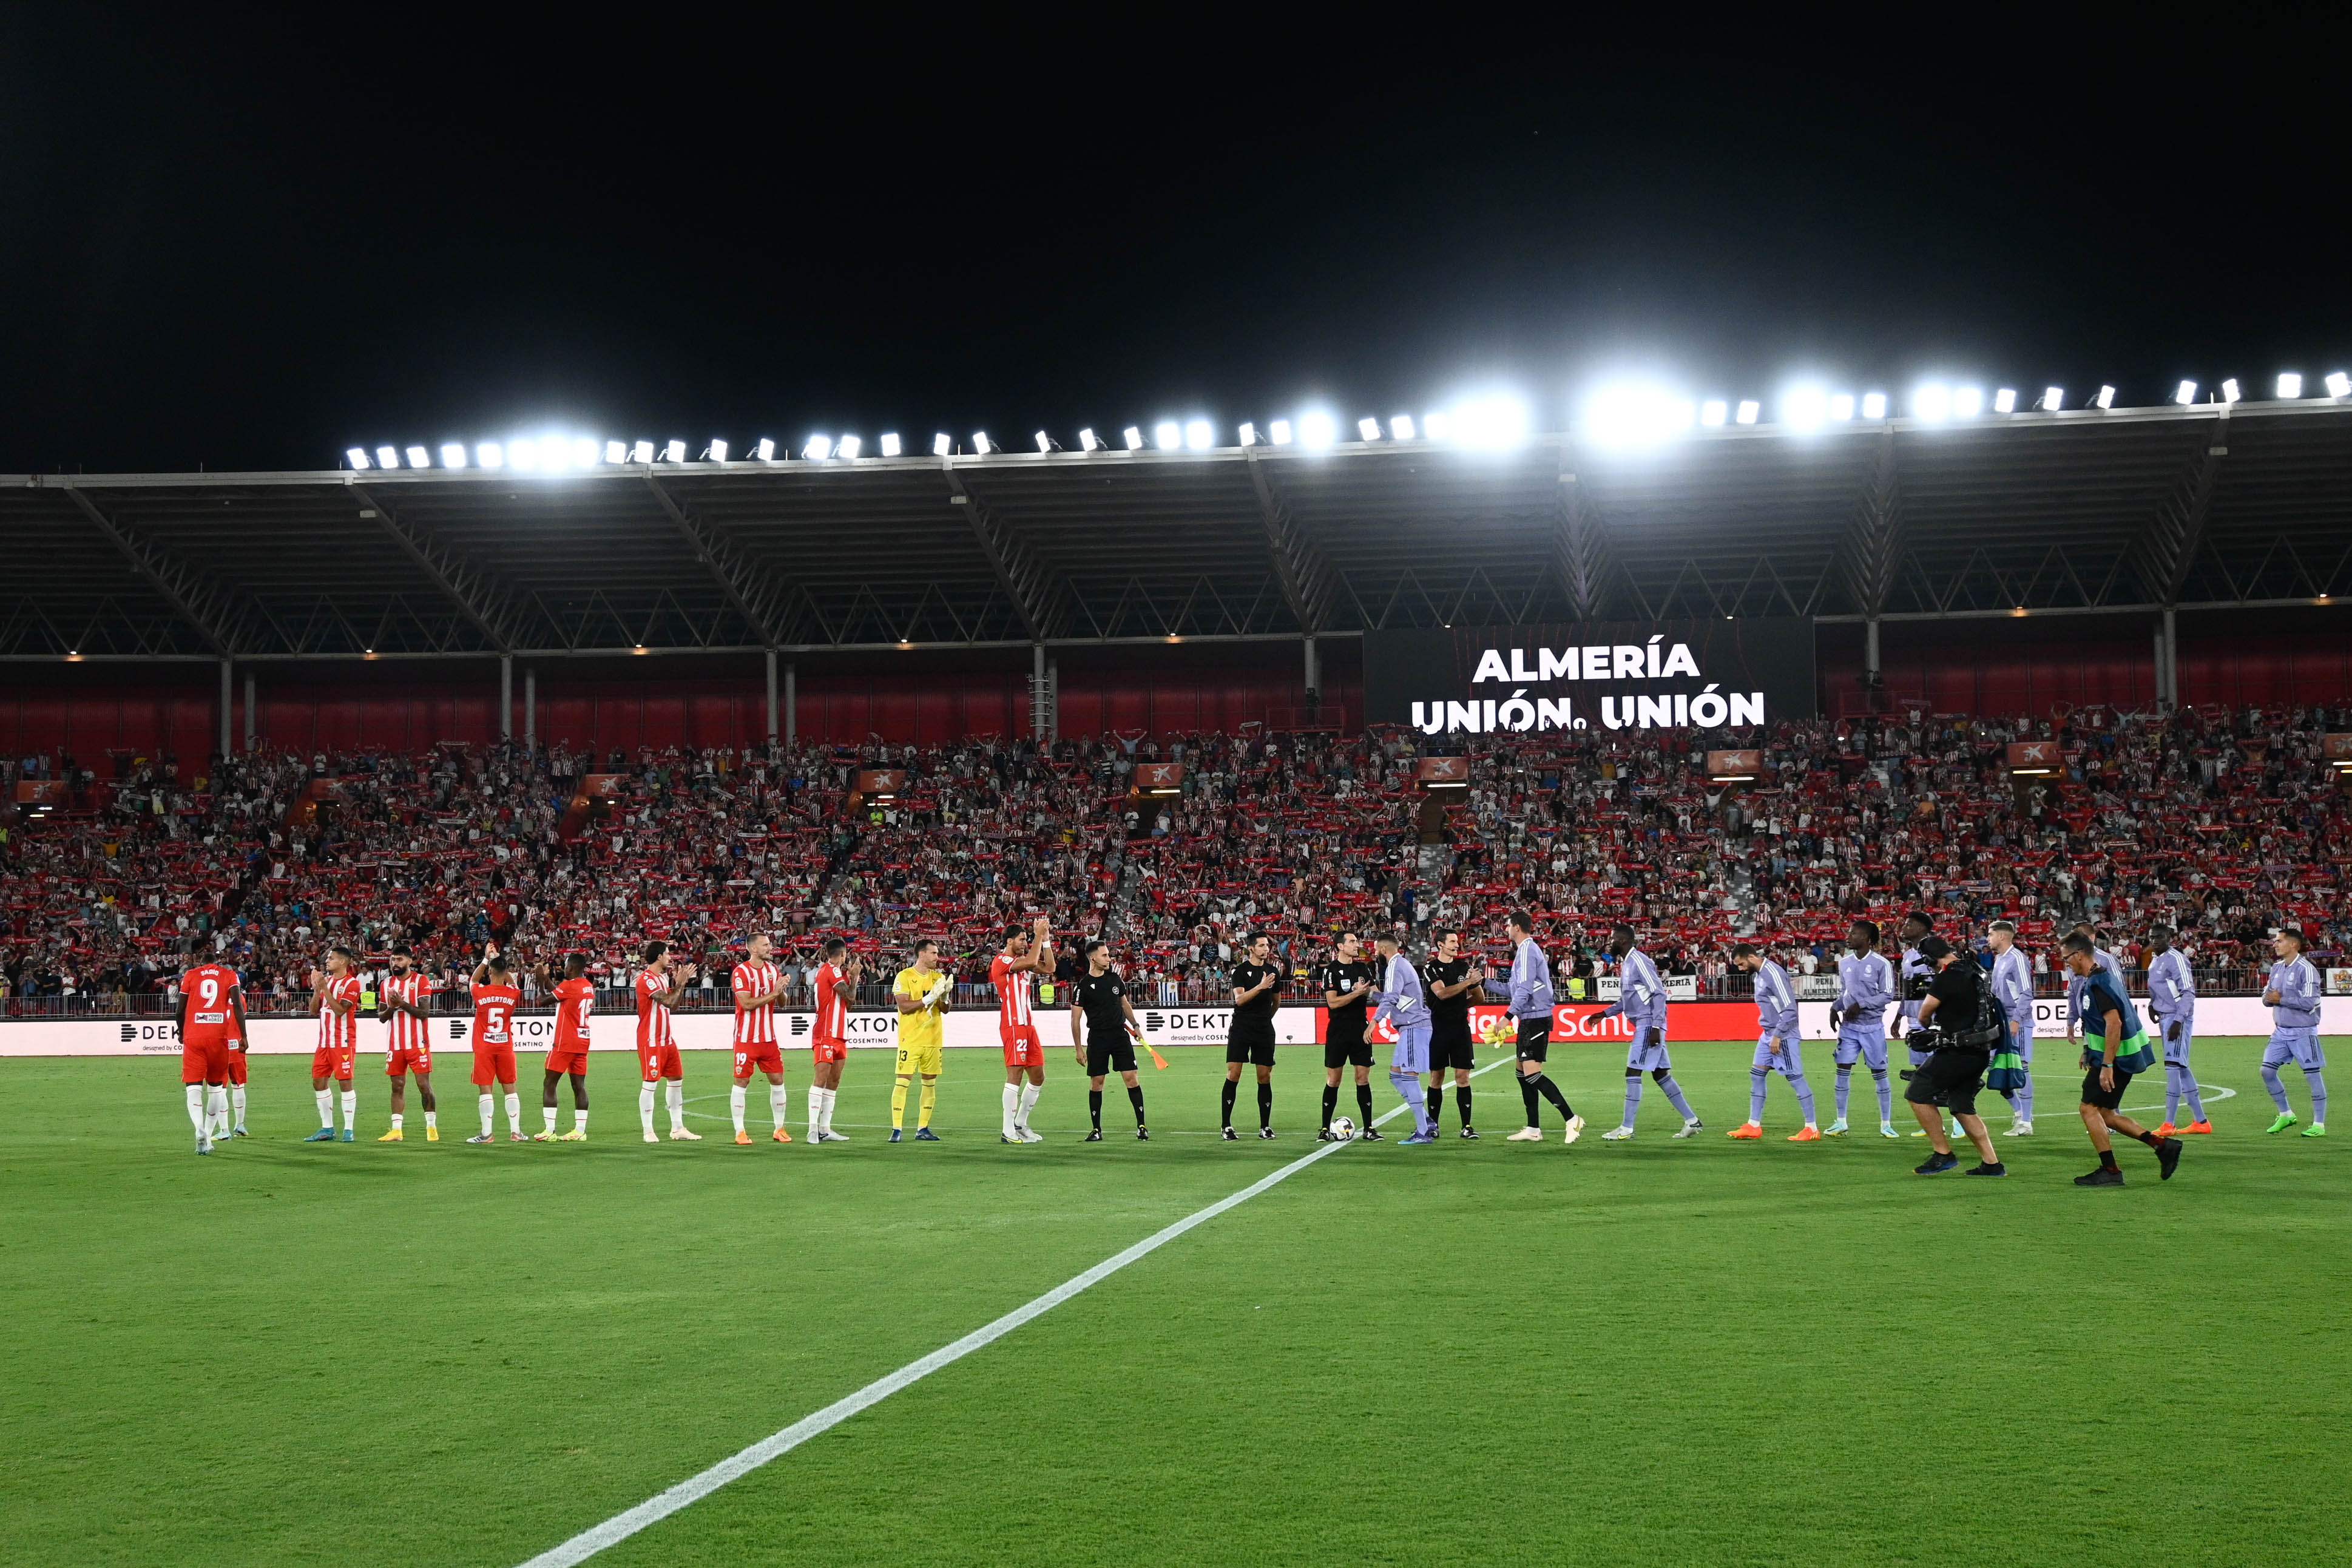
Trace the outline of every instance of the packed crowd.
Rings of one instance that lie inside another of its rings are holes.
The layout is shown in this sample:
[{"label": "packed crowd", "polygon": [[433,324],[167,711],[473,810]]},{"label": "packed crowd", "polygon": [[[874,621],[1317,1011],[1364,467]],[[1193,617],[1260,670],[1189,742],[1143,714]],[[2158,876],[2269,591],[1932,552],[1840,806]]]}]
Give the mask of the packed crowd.
[{"label": "packed crowd", "polygon": [[[1338,929],[1469,925],[1483,938],[1501,909],[1531,908],[1569,984],[1607,971],[1606,926],[1628,921],[1667,970],[1725,984],[1730,943],[1761,934],[1806,971],[1828,963],[1848,921],[1922,908],[1956,925],[2008,916],[2030,941],[2077,918],[2110,928],[2126,958],[2147,924],[2177,924],[2217,989],[2252,984],[2272,927],[2300,924],[2324,961],[2343,927],[2347,806],[2320,736],[2352,726],[2352,713],[2305,710],[2139,716],[2085,710],[2054,721],[1926,716],[1790,724],[1711,742],[1761,748],[1762,770],[1747,784],[1711,781],[1702,745],[1682,731],[1577,731],[1432,740],[1415,733],[1244,733],[901,746],[644,750],[597,756],[565,748],[444,746],[424,755],[257,752],[187,766],[168,758],[20,758],[7,775],[64,779],[67,798],[0,825],[0,974],[16,997],[124,1008],[162,992],[189,939],[241,967],[256,1003],[302,1006],[310,966],[331,941],[369,954],[403,941],[453,990],[486,940],[588,954],[616,985],[649,936],[708,955],[698,984],[723,984],[725,948],[757,926],[803,965],[833,933],[894,965],[919,935],[937,936],[974,1003],[1004,927],[1042,911],[1067,936],[1111,935],[1139,1000],[1217,999],[1246,932],[1270,931],[1299,987]],[[2003,747],[2025,738],[2055,740],[2064,763],[2048,778],[2011,778]],[[1466,785],[1432,792],[1418,778],[1422,753],[1467,755]],[[1165,795],[1130,789],[1136,766],[1179,763],[1181,779]],[[907,782],[887,799],[856,795],[856,773],[904,769]]]}]

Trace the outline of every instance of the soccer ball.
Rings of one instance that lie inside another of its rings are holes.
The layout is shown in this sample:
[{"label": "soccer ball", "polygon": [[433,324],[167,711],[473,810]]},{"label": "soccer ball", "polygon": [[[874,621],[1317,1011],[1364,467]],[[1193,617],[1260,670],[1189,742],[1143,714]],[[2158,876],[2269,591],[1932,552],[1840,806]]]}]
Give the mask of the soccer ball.
[{"label": "soccer ball", "polygon": [[1329,1130],[1335,1141],[1343,1142],[1351,1140],[1356,1136],[1357,1127],[1351,1119],[1343,1116],[1334,1117],[1329,1125]]}]

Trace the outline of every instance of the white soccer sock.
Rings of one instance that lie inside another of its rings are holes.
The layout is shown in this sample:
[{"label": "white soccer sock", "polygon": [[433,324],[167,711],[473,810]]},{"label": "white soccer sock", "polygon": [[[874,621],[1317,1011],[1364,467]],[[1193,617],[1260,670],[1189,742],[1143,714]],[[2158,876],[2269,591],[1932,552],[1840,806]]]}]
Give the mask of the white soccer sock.
[{"label": "white soccer sock", "polygon": [[245,1125],[247,1117],[247,1091],[244,1086],[231,1086],[229,1092],[235,1125],[240,1127]]},{"label": "white soccer sock", "polygon": [[824,1129],[824,1090],[813,1085],[807,1091],[807,1114],[808,1132],[811,1139],[814,1140],[820,1137]]},{"label": "white soccer sock", "polygon": [[789,1099],[788,1085],[777,1084],[770,1086],[769,1096],[773,1123],[777,1130],[784,1130],[788,1122]]},{"label": "white soccer sock", "polygon": [[588,1128],[588,1111],[584,1109],[575,1109],[572,1131],[584,1134]]},{"label": "white soccer sock", "polygon": [[478,1095],[478,1107],[482,1135],[487,1139],[493,1133],[495,1122],[496,1097],[490,1093],[485,1092]]},{"label": "white soccer sock", "polygon": [[331,1129],[334,1125],[333,1104],[333,1090],[322,1089],[315,1091],[317,1106],[322,1126]]},{"label": "white soccer sock", "polygon": [[1022,1088],[1020,1110],[1016,1124],[1024,1131],[1028,1129],[1032,1111],[1042,1091],[1042,1086],[1030,1084]]},{"label": "white soccer sock", "polygon": [[684,1123],[682,1081],[673,1079],[667,1082],[667,1104],[672,1130],[683,1129]]},{"label": "white soccer sock", "polygon": [[838,1089],[828,1089],[824,1091],[823,1119],[825,1131],[830,1134],[834,1130],[833,1125],[834,1113],[837,1099]]},{"label": "white soccer sock", "polygon": [[402,1129],[404,1121],[404,1113],[398,1112],[392,1112],[389,1119],[391,1130],[397,1131]]},{"label": "white soccer sock", "polygon": [[541,1109],[544,1131],[551,1134],[556,1131],[558,1112],[557,1108],[553,1106],[543,1105]]},{"label": "white soccer sock", "polygon": [[358,1099],[356,1089],[341,1091],[341,1100],[344,1128],[348,1131],[354,1130]]},{"label": "white soccer sock", "polygon": [[649,1138],[654,1135],[654,1114],[656,1107],[656,1085],[650,1081],[640,1085],[639,1107],[642,1132]]},{"label": "white soccer sock", "polygon": [[1003,1135],[1010,1137],[1016,1133],[1021,1095],[1021,1086],[1008,1082],[1003,1088],[1002,1099],[1003,1115]]},{"label": "white soccer sock", "polygon": [[213,1126],[215,1136],[226,1137],[229,1131],[226,1089],[220,1086],[214,1086],[207,1089],[207,1121]]},{"label": "white soccer sock", "polygon": [[519,1092],[508,1092],[504,1097],[506,1116],[511,1131],[519,1135],[521,1128],[521,1104]]},{"label": "white soccer sock", "polygon": [[200,1084],[184,1085],[187,1111],[196,1135],[202,1138],[207,1134],[205,1085]]},{"label": "white soccer sock", "polygon": [[437,1130],[437,1110],[428,1110],[424,1113],[425,1126],[429,1130]]},{"label": "white soccer sock", "polygon": [[731,1115],[735,1131],[739,1135],[744,1134],[746,1128],[747,1088],[742,1085],[736,1085],[730,1089],[730,1096]]}]

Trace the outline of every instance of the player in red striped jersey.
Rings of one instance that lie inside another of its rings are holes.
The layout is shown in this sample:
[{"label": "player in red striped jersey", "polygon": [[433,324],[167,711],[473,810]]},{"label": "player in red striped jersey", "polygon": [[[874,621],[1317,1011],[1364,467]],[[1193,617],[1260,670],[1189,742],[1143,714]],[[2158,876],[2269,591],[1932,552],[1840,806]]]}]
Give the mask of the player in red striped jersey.
[{"label": "player in red striped jersey", "polygon": [[786,1124],[789,1100],[772,1008],[785,993],[782,973],[772,962],[772,944],[765,931],[751,936],[745,960],[734,966],[730,979],[735,1008],[733,1035],[734,1073],[730,1102],[738,1145],[751,1143],[745,1123],[748,1087],[754,1069],[767,1075],[774,1142],[792,1142]]},{"label": "player in red striped jersey", "polygon": [[1026,1143],[1045,1141],[1029,1128],[1029,1119],[1045,1080],[1044,1051],[1034,1022],[1033,986],[1038,972],[1051,977],[1053,959],[1048,920],[1039,915],[1029,929],[1014,927],[1008,932],[1004,948],[991,964],[991,976],[1000,1002],[1000,1034],[1006,1068],[1001,1142]]},{"label": "player in red striped jersey", "polygon": [[431,991],[422,972],[415,969],[412,950],[404,943],[392,947],[389,957],[391,970],[379,991],[379,1011],[388,1028],[386,1070],[390,1082],[390,1128],[379,1142],[404,1142],[404,1129],[406,1076],[413,1069],[424,1117],[426,1142],[438,1142],[436,1105],[431,1083],[431,1047],[429,1030]]},{"label": "player in red striped jersey", "polygon": [[815,1016],[812,1044],[814,1062],[812,1085],[808,1094],[810,1143],[849,1141],[832,1128],[832,1116],[846,1051],[846,1013],[861,973],[861,962],[840,938],[830,938],[823,944],[824,958],[814,977]]},{"label": "player in red striped jersey", "polygon": [[[226,1116],[225,1088],[233,1058],[243,1054],[244,1026],[241,990],[236,971],[225,965],[196,961],[181,977],[178,1031],[183,1048],[183,1074],[188,1114],[195,1129],[197,1154],[211,1154],[215,1136],[227,1137],[226,1127],[215,1129],[215,1121]],[[245,1134],[240,1103],[236,1134]],[[196,960],[198,949],[191,943],[187,955]]]},{"label": "player in red striped jersey", "polygon": [[330,1084],[340,1084],[343,1120],[341,1142],[354,1142],[357,1097],[353,1082],[357,1016],[362,994],[354,957],[349,949],[339,945],[329,948],[325,973],[313,970],[310,978],[320,1024],[312,1063],[312,1084],[322,1125],[304,1142],[336,1142],[333,1105],[336,1092]]},{"label": "player in red striped jersey", "polygon": [[[551,984],[549,968],[543,963],[536,971],[541,986],[551,991],[556,1005],[554,1041],[545,1059],[542,1097],[542,1130],[533,1141],[585,1142],[590,1105],[585,1082],[590,1045],[590,1017],[593,1005],[593,984],[586,976],[586,958],[576,952],[566,956],[563,980]],[[573,1125],[569,1131],[558,1134],[557,1086],[565,1076],[570,1077],[574,1110]]]},{"label": "player in red striped jersey", "polygon": [[634,983],[641,1079],[639,1108],[644,1141],[658,1142],[653,1126],[657,1086],[667,1079],[671,1140],[699,1141],[699,1135],[688,1130],[684,1124],[681,1058],[674,1039],[671,1018],[673,981],[681,986],[690,982],[695,972],[692,964],[674,965],[668,944],[661,940],[649,941],[641,952],[645,966]]}]

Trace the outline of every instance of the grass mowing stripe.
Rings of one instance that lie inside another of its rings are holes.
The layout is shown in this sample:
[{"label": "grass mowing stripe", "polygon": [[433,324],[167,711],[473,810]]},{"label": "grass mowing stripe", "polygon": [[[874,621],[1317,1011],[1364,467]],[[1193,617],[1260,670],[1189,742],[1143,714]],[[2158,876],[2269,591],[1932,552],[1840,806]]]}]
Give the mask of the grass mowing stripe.
[{"label": "grass mowing stripe", "polygon": [[[876,1381],[627,1510],[527,1561],[521,1568],[570,1568],[696,1502],[905,1388],[996,1341],[1182,1235],[1251,1199],[1349,1143],[1326,1143],[1232,1194],[1174,1223],[967,1335]],[[1472,1071],[1474,1079],[1517,1058],[1505,1056]],[[1393,1119],[1410,1108],[1402,1103],[1374,1119],[1375,1124]]]}]

